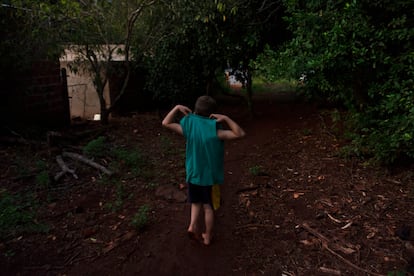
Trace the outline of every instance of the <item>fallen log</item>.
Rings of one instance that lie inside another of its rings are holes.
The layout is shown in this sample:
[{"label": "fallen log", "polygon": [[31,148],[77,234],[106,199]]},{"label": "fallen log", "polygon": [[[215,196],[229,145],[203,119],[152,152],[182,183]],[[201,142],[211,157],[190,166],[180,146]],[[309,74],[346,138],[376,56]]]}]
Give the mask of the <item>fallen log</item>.
[{"label": "fallen log", "polygon": [[91,166],[97,169],[110,176],[114,173],[103,166],[81,155],[76,153],[68,152],[64,152],[61,154],[65,157],[68,157],[73,159],[78,160]]}]

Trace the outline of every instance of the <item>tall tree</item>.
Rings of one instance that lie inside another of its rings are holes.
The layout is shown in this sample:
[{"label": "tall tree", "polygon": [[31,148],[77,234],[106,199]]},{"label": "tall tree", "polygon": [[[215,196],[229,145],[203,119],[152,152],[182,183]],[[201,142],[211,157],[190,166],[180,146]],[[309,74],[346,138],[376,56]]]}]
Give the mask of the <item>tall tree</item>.
[{"label": "tall tree", "polygon": [[[137,24],[138,20],[151,11],[151,7],[155,4],[156,0],[148,0],[88,1],[80,1],[80,10],[77,28],[71,33],[73,43],[70,48],[78,55],[72,67],[75,70],[86,70],[92,76],[94,85],[100,102],[101,120],[103,124],[107,124],[110,114],[126,90],[131,74],[131,62],[134,58],[135,62],[142,57],[146,47],[150,44],[148,40],[144,41],[140,41],[140,46],[135,43],[139,41],[137,37],[140,31],[139,27],[145,26],[142,24]],[[121,74],[123,77],[123,81],[116,98],[111,101],[105,97],[104,90],[112,73],[114,72],[113,62],[115,55],[122,58],[123,65]],[[142,32],[155,29],[142,28]],[[133,45],[135,47],[134,51],[130,50]],[[146,35],[152,37],[150,33]]]},{"label": "tall tree", "polygon": [[198,2],[187,0],[166,1],[161,20],[165,20],[164,24],[170,26],[168,35],[158,44],[153,56],[149,57],[150,78],[148,82],[148,86],[160,100],[169,102],[186,100],[190,101],[199,94],[212,94],[217,72],[222,73],[228,62],[235,66],[243,65],[247,67],[250,60],[254,58],[263,45],[261,42],[268,27],[276,22],[275,18],[280,15],[278,7],[281,3],[273,1],[262,1],[234,0],[222,0]]},{"label": "tall tree", "polygon": [[0,51],[3,55],[0,61],[0,69],[2,73],[0,77],[7,79],[11,77],[17,72],[21,72],[31,68],[33,62],[40,60],[51,59],[56,59],[62,52],[63,48],[61,43],[64,39],[62,35],[70,28],[71,22],[67,20],[78,12],[77,5],[67,1],[57,1],[53,4],[46,0],[10,0],[8,1],[2,1],[0,8],[0,32],[1,36],[0,47]]},{"label": "tall tree", "polygon": [[[30,77],[37,73],[36,70],[47,61],[48,64],[53,63],[58,67],[59,57],[63,50],[61,42],[64,40],[63,35],[71,26],[70,22],[66,19],[69,15],[76,14],[76,6],[67,1],[57,1],[53,4],[45,0],[10,0],[8,1],[1,1],[0,10],[0,52],[2,56],[0,60],[0,81],[3,86],[0,90],[0,95],[2,99],[0,103],[0,116],[2,121],[11,122],[24,122],[19,117],[25,107],[23,106],[27,98],[25,93],[31,93],[34,82]],[[39,72],[45,72],[41,67]],[[44,88],[45,92],[50,88]]]},{"label": "tall tree", "polygon": [[252,65],[252,61],[256,59],[258,55],[264,51],[265,45],[271,45],[275,47],[284,43],[288,39],[287,25],[283,19],[285,11],[282,1],[269,1],[265,0],[261,1],[244,0],[237,1],[238,7],[237,16],[229,33],[227,33],[234,45],[230,57],[231,66],[239,67],[245,74],[247,97],[250,110],[253,112],[252,99],[253,94],[252,81],[252,76],[255,69]]}]

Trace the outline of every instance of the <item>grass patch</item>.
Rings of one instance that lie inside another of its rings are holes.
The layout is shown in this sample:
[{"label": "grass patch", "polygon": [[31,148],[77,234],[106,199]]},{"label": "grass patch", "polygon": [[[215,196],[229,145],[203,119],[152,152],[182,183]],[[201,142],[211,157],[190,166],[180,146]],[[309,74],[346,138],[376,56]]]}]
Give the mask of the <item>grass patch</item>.
[{"label": "grass patch", "polygon": [[51,182],[51,178],[49,172],[48,164],[45,161],[41,160],[37,160],[36,163],[36,171],[38,171],[35,176],[35,182],[37,191],[38,190],[45,190],[47,193],[47,201],[51,201],[51,195],[50,191],[52,187]]},{"label": "grass patch", "polygon": [[112,202],[107,202],[104,206],[106,209],[112,211],[110,212],[115,212],[121,209],[125,201],[128,197],[125,187],[121,181],[121,180],[117,179],[119,180],[113,180],[116,181],[115,186],[115,197]]},{"label": "grass patch", "polygon": [[148,219],[149,210],[150,212],[150,208],[148,205],[144,205],[139,208],[139,209],[134,215],[132,218],[131,223],[131,224],[136,230],[140,231],[144,229],[147,226],[149,218]]},{"label": "grass patch", "polygon": [[249,168],[249,173],[254,176],[258,176],[260,173],[261,175],[261,173],[263,169],[263,167],[259,165],[256,165]]},{"label": "grass patch", "polygon": [[40,224],[36,221],[36,214],[35,210],[37,205],[32,196],[13,195],[5,190],[0,191],[0,240],[11,238],[24,233],[47,232],[48,228],[46,225]]},{"label": "grass patch", "polygon": [[305,137],[306,136],[312,135],[312,130],[307,128],[303,128],[305,129],[302,129],[302,133]]},{"label": "grass patch", "polygon": [[167,136],[163,135],[161,135],[160,138],[160,145],[162,152],[163,152],[168,155],[172,154],[176,154],[177,153],[177,149],[174,145],[173,141]]},{"label": "grass patch", "polygon": [[254,78],[253,81],[252,89],[254,94],[278,93],[291,93],[296,92],[297,88],[297,84],[296,81],[286,80],[279,80],[276,82],[269,83],[260,78]]},{"label": "grass patch", "polygon": [[83,147],[83,154],[91,158],[108,158],[112,160],[109,166],[112,170],[124,173],[128,170],[128,174],[132,174],[133,177],[140,175],[142,165],[145,163],[139,148],[132,149],[113,146],[109,145],[105,137],[101,136],[89,142]]},{"label": "grass patch", "polygon": [[135,177],[141,174],[141,168],[142,167],[144,163],[144,159],[141,154],[139,149],[138,148],[130,150],[129,149],[121,148],[117,148],[113,150],[112,154],[115,158],[115,160],[112,165],[115,169],[120,170],[124,169],[125,168]]}]

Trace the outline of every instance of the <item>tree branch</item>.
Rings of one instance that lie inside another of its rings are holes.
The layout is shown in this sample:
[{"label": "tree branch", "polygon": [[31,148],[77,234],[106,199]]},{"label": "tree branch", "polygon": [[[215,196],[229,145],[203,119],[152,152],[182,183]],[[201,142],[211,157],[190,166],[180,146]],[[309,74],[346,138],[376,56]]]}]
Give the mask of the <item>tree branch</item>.
[{"label": "tree branch", "polygon": [[65,157],[68,157],[73,159],[81,161],[97,169],[110,176],[114,173],[103,166],[81,155],[76,153],[68,152],[63,152],[63,154],[61,154]]},{"label": "tree branch", "polygon": [[61,167],[62,171],[55,175],[54,180],[57,181],[65,174],[68,173],[72,174],[72,176],[76,179],[78,179],[78,177],[75,172],[75,170],[69,168],[64,161],[61,155],[58,155],[56,158],[56,160],[59,166]]}]

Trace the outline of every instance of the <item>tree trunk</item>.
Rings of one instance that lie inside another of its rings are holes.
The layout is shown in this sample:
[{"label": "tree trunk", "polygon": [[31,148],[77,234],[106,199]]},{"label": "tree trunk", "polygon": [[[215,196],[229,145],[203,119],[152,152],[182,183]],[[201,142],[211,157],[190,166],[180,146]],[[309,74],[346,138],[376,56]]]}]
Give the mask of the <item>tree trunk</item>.
[{"label": "tree trunk", "polygon": [[101,107],[101,124],[104,125],[108,125],[109,121],[109,119],[110,111],[105,107]]},{"label": "tree trunk", "polygon": [[253,116],[254,114],[254,110],[252,96],[253,96],[252,83],[252,76],[250,72],[250,69],[248,69],[247,74],[247,84],[246,82],[247,98],[248,108],[251,115]]}]

